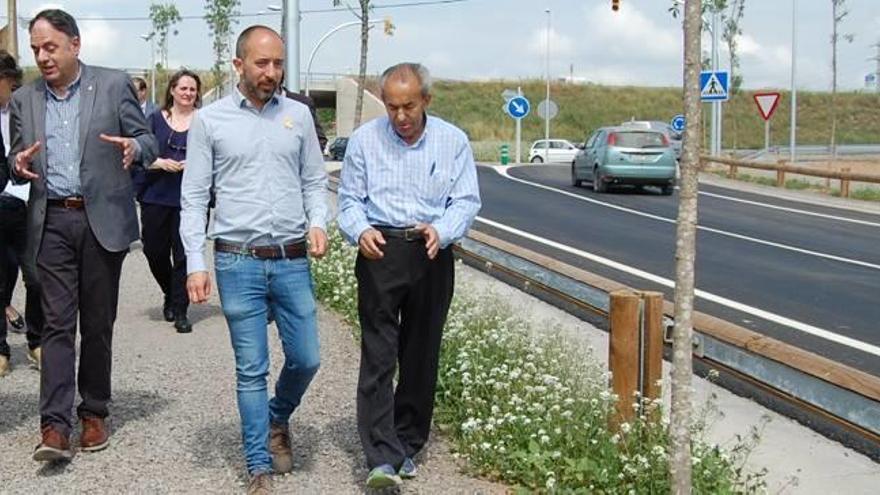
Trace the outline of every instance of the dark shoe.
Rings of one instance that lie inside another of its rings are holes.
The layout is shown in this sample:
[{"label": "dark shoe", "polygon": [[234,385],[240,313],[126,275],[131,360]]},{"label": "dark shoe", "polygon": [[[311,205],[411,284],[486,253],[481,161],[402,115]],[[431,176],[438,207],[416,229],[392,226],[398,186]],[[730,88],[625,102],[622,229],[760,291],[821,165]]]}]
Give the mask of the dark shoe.
[{"label": "dark shoe", "polygon": [[250,479],[247,491],[247,495],[269,495],[272,491],[272,479],[270,473],[264,471],[253,474]]},{"label": "dark shoe", "polygon": [[192,333],[192,324],[190,323],[185,315],[183,315],[175,319],[174,323],[174,327],[178,333]]},{"label": "dark shoe", "polygon": [[269,448],[272,460],[272,466],[274,471],[279,474],[288,473],[293,470],[293,458],[290,440],[289,429],[288,425],[279,425],[271,422],[270,428]]},{"label": "dark shoe", "polygon": [[36,448],[33,455],[35,461],[45,462],[68,461],[72,459],[73,455],[68,438],[49,425],[41,427],[42,438],[41,442]]},{"label": "dark shoe", "polygon": [[10,324],[14,330],[24,330],[25,322],[21,314],[11,306],[6,307],[6,312],[5,316]]},{"label": "dark shoe", "polygon": [[95,452],[105,449],[109,443],[109,436],[104,419],[94,416],[83,416],[81,419],[81,428],[80,442],[81,450],[85,452]]},{"label": "dark shoe", "polygon": [[166,299],[163,305],[163,317],[166,322],[171,322],[175,321],[175,312],[171,304],[170,300]]}]

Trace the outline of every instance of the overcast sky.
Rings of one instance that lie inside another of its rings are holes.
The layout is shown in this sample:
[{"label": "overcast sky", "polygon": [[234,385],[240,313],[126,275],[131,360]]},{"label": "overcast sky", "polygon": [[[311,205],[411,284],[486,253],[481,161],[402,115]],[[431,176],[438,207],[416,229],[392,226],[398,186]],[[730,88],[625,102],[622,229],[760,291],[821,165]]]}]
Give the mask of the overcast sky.
[{"label": "overcast sky", "polygon": [[[372,30],[368,72],[377,73],[387,66],[402,61],[421,61],[438,77],[457,79],[511,78],[543,78],[547,27],[546,9],[551,9],[550,70],[553,77],[567,77],[572,70],[576,78],[598,83],[663,86],[681,85],[681,24],[666,12],[672,0],[622,0],[620,13],[611,13],[610,0],[466,0],[454,3],[376,9],[373,17],[391,16],[397,29],[392,37],[384,36],[379,28]],[[62,6],[80,20],[83,42],[82,59],[88,63],[124,68],[149,67],[150,46],[138,36],[150,32],[149,0],[70,0],[54,2],[19,0],[19,16],[29,17],[45,6]],[[741,46],[743,84],[749,88],[787,88],[790,84],[792,0],[746,0]],[[831,89],[831,0],[798,0],[797,87],[816,90]],[[863,89],[866,75],[876,70],[877,45],[880,41],[880,0],[846,0],[850,14],[841,24],[841,32],[855,35],[853,43],[842,43],[839,50],[839,87],[846,89]],[[170,42],[169,63],[171,67],[209,68],[212,63],[211,44],[206,24],[202,19],[204,0],[179,0],[175,3],[183,16],[200,16],[182,21]],[[355,19],[350,12],[315,12],[332,8],[332,0],[300,0],[302,15],[301,42],[302,73],[316,40],[335,26]],[[357,71],[359,53],[358,30],[350,27],[331,36],[316,55],[313,72]],[[277,13],[241,17],[237,30],[258,22],[277,28],[281,18]],[[241,0],[242,14],[266,13],[268,4],[281,4],[281,0]],[[24,65],[33,65],[25,26],[20,26],[19,39]],[[372,0],[377,7],[432,0]],[[708,50],[708,36],[704,38],[704,50]]]}]

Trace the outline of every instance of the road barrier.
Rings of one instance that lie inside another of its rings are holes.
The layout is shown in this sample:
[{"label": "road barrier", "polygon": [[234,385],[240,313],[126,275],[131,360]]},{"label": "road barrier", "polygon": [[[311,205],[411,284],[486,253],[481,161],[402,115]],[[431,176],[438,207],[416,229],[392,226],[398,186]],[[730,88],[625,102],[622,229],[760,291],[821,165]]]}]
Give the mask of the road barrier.
[{"label": "road barrier", "polygon": [[777,187],[784,187],[786,174],[792,174],[822,178],[840,180],[840,189],[842,197],[850,197],[850,182],[859,182],[880,184],[880,175],[874,174],[852,173],[848,166],[839,171],[825,170],[808,167],[791,165],[783,162],[777,163],[770,163],[749,161],[717,156],[700,155],[701,169],[710,163],[715,163],[729,166],[728,177],[732,179],[736,179],[739,168],[757,169],[776,172]]}]

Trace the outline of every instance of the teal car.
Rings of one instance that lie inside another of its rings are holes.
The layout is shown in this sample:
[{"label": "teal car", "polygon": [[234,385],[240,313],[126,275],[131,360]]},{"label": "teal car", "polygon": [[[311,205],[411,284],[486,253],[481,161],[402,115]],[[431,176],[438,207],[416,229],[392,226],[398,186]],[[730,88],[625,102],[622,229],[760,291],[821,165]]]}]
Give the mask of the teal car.
[{"label": "teal car", "polygon": [[657,186],[663,195],[672,195],[676,180],[676,156],[668,138],[663,132],[629,127],[605,127],[597,130],[588,138],[583,147],[577,154],[571,164],[571,184],[580,187],[585,180],[591,182],[594,191],[598,193],[606,192],[611,185]]}]

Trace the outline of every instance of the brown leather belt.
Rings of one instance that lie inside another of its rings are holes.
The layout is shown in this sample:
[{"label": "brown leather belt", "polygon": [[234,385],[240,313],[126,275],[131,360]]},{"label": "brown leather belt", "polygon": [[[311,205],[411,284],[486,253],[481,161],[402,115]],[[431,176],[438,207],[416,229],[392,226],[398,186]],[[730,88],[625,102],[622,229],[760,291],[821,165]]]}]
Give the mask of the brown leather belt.
[{"label": "brown leather belt", "polygon": [[47,199],[47,204],[50,206],[55,206],[62,207],[68,209],[83,209],[85,204],[83,197],[79,196],[72,196],[64,198],[51,198]]},{"label": "brown leather belt", "polygon": [[304,241],[281,245],[248,246],[248,245],[217,239],[214,243],[215,251],[245,255],[260,259],[267,259],[298,258],[306,256],[307,252],[306,242]]},{"label": "brown leather belt", "polygon": [[423,236],[422,232],[413,227],[407,228],[397,228],[381,226],[374,226],[375,229],[382,233],[385,237],[401,239],[410,242],[423,240]]}]

